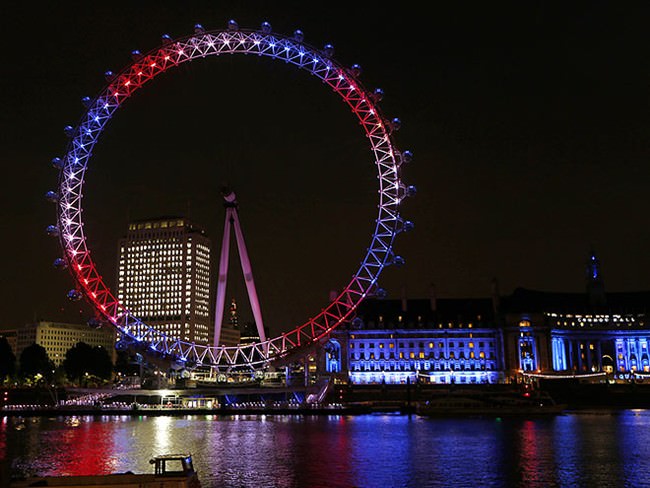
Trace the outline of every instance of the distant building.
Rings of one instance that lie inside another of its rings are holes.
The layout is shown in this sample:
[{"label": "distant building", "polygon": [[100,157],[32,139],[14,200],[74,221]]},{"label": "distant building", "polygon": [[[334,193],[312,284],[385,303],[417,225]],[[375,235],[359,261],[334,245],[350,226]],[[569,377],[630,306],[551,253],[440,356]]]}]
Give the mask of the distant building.
[{"label": "distant building", "polygon": [[580,375],[612,373],[619,379],[629,379],[644,373],[650,374],[650,292],[606,293],[599,261],[593,251],[589,255],[586,265],[586,293],[557,293],[528,290],[519,288],[503,300],[502,314],[504,319],[505,357],[509,375],[524,372],[543,374],[567,373]]},{"label": "distant building", "polygon": [[17,341],[16,330],[0,330],[0,337],[4,337],[7,341],[14,355],[16,355],[17,348],[16,339]]},{"label": "distant building", "polygon": [[56,367],[60,366],[65,358],[66,352],[80,341],[94,347],[100,346],[106,349],[114,362],[115,356],[115,332],[112,327],[95,329],[87,325],[42,321],[33,324],[29,324],[16,330],[16,357],[19,358],[22,351],[33,344],[38,344],[44,348]]},{"label": "distant building", "polygon": [[606,306],[601,298],[595,303],[588,294],[576,293],[555,293],[520,289],[504,299],[504,329],[505,361],[508,366],[508,376],[518,372],[545,373],[568,372],[572,374],[615,373],[619,379],[630,378],[636,375],[650,372],[650,292],[606,293]]},{"label": "distant building", "polygon": [[495,383],[503,379],[502,346],[501,331],[494,319],[492,299],[432,299],[406,300],[367,300],[361,305],[357,317],[346,330],[335,332],[325,347],[324,368],[328,373],[345,373],[354,384],[397,384],[414,383],[420,381],[446,384]]},{"label": "distant building", "polygon": [[211,334],[209,315],[210,285],[210,260],[211,244],[204,231],[184,218],[160,218],[130,223],[127,235],[119,241],[117,287],[119,301],[136,316],[150,326],[175,338],[198,344],[208,344]]},{"label": "distant building", "polygon": [[232,297],[228,315],[228,321],[222,325],[219,345],[228,346],[236,346],[240,343],[241,333],[239,326],[239,322],[236,299]]},{"label": "distant building", "polygon": [[[250,344],[255,343],[260,341],[259,332],[256,325],[254,321],[250,321],[245,323],[241,329],[241,333],[240,344]],[[269,332],[268,327],[264,327],[266,337],[269,337]]]},{"label": "distant building", "polygon": [[430,299],[366,300],[361,304],[353,321],[333,333],[320,354],[319,371],[343,376],[352,383],[401,383],[419,381],[435,383],[479,383],[514,380],[522,375],[543,378],[584,377],[607,378],[623,381],[645,377],[650,378],[650,292],[606,293],[598,259],[592,251],[587,261],[585,293],[547,292],[518,288],[510,295],[500,297],[495,285],[492,298],[460,299],[436,299],[433,293]]}]

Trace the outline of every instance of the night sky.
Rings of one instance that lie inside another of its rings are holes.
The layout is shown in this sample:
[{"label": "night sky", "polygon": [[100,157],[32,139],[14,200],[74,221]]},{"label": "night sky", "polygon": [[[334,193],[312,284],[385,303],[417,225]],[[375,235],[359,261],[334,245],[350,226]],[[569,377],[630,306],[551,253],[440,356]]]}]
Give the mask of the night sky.
[{"label": "night sky", "polygon": [[[0,327],[16,327],[35,319],[86,320],[88,310],[64,298],[73,283],[67,272],[55,271],[50,263],[61,254],[56,241],[44,234],[56,211],[42,196],[56,186],[57,174],[48,161],[65,152],[64,125],[75,125],[84,111],[80,98],[97,94],[104,84],[103,72],[125,68],[134,49],[145,52],[158,46],[163,33],[178,37],[190,34],[197,22],[209,29],[224,28],[231,17],[243,27],[257,28],[265,19],[281,35],[303,29],[306,43],[319,48],[332,42],[339,62],[363,66],[362,82],[369,90],[379,86],[387,93],[381,105],[386,116],[403,120],[396,140],[399,148],[413,151],[415,160],[403,171],[404,182],[418,186],[418,195],[404,204],[402,214],[416,224],[415,231],[398,237],[395,250],[407,260],[405,268],[384,270],[381,281],[391,297],[426,297],[433,282],[439,297],[488,297],[493,277],[505,295],[518,286],[549,291],[583,291],[584,265],[591,247],[601,260],[607,291],[650,290],[649,159],[650,5],[646,2],[426,2],[397,2],[389,9],[372,2],[158,2],[1,2],[0,11],[3,52],[0,68],[0,160],[5,171],[0,196],[3,267]],[[84,222],[94,258],[107,283],[114,284],[117,241],[126,231],[127,221],[163,215],[187,215],[207,230],[218,256],[224,212],[219,191],[223,184],[233,185],[240,199],[240,216],[266,321],[274,332],[298,325],[325,306],[330,290],[346,286],[370,243],[377,205],[376,173],[366,137],[346,105],[316,78],[275,60],[238,55],[194,61],[160,76],[124,104],[107,127],[91,158],[84,193]],[[232,262],[229,295],[238,297],[244,321],[249,314],[238,262]]]}]

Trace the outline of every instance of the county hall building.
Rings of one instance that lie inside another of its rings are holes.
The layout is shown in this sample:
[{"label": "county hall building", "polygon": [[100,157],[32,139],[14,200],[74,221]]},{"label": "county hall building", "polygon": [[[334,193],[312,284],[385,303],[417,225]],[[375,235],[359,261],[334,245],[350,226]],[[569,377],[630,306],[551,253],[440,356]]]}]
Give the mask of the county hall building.
[{"label": "county hall building", "polygon": [[567,377],[602,378],[624,381],[650,376],[650,326],[648,319],[650,292],[622,292],[606,293],[597,258],[592,254],[588,259],[585,292],[577,293],[544,292],[519,288],[509,295],[501,297],[494,286],[492,296],[485,298],[436,298],[433,290],[427,299],[373,299],[363,302],[354,319],[340,330],[335,331],[325,346],[320,358],[320,370],[354,384],[401,384],[419,382],[446,384],[494,383],[512,381],[522,375],[553,378]]}]

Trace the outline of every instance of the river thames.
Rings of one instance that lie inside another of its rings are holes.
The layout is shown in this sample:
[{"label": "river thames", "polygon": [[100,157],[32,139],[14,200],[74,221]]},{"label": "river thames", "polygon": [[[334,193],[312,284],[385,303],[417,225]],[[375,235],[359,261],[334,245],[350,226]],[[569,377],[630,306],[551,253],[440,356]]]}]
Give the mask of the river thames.
[{"label": "river thames", "polygon": [[597,487],[650,486],[650,409],[572,413],[540,418],[426,418],[413,415],[308,416],[129,416],[34,418],[0,418],[0,462],[11,475],[68,475],[150,471],[149,459],[158,454],[190,452],[203,487],[369,487]]}]

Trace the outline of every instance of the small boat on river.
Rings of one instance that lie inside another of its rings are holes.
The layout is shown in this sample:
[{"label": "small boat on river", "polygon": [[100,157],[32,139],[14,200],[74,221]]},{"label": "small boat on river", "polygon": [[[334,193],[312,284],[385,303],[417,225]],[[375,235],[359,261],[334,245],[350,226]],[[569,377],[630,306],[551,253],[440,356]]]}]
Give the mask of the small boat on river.
[{"label": "small boat on river", "polygon": [[148,474],[120,473],[104,475],[84,476],[52,476],[36,477],[13,481],[8,488],[41,487],[65,487],[86,488],[93,487],[116,488],[200,488],[201,486],[198,476],[193,467],[191,455],[187,454],[172,454],[154,457],[150,462],[154,467],[154,472]]},{"label": "small boat on river", "polygon": [[490,392],[460,389],[456,391],[452,389],[444,393],[434,395],[426,401],[421,401],[416,404],[415,410],[418,415],[425,416],[515,416],[551,415],[562,413],[568,405],[556,403],[551,396],[543,392],[498,391]]}]

